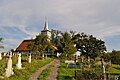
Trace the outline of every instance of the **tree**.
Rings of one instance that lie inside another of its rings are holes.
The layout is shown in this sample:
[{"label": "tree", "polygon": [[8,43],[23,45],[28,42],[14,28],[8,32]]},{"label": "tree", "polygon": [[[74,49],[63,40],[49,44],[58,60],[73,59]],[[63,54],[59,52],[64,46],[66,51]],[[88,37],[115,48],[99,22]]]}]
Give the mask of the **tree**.
[{"label": "tree", "polygon": [[44,51],[46,51],[47,50],[48,51],[50,49],[52,49],[51,45],[50,47],[50,42],[48,41],[48,37],[46,35],[40,34],[37,36],[36,37],[34,40],[32,40],[28,47],[30,48],[30,50],[40,55],[44,53]]},{"label": "tree", "polygon": [[52,34],[51,37],[51,43],[56,46],[59,46],[60,42],[60,38],[59,34],[61,34],[61,31],[55,30],[52,29],[51,34]]},{"label": "tree", "polygon": [[61,41],[63,49],[63,55],[66,56],[67,54],[67,57],[71,59],[73,55],[74,53],[75,55],[76,49],[74,46],[74,42],[70,39],[72,39],[69,33],[67,32],[64,33],[62,33],[62,40]]},{"label": "tree", "polygon": [[[2,42],[3,38],[0,38],[0,42]],[[0,48],[4,48],[4,46],[0,45]]]},{"label": "tree", "polygon": [[120,51],[113,50],[110,54],[109,52],[111,58],[111,62],[114,64],[119,64],[120,66]]},{"label": "tree", "polygon": [[101,40],[98,39],[92,35],[87,35],[84,33],[79,33],[75,35],[72,39],[76,45],[77,48],[82,54],[83,55],[87,57],[89,56],[90,57],[94,58],[98,56],[101,56],[105,53],[103,52],[107,50],[106,49],[105,42]]},{"label": "tree", "polygon": [[51,37],[51,41],[52,45],[56,46],[58,50],[57,51],[57,52],[62,53],[63,53],[63,48],[61,42],[62,34],[61,36],[61,31],[55,30],[52,29],[51,34],[52,34]]},{"label": "tree", "polygon": [[0,38],[0,43],[3,39],[4,38]]}]

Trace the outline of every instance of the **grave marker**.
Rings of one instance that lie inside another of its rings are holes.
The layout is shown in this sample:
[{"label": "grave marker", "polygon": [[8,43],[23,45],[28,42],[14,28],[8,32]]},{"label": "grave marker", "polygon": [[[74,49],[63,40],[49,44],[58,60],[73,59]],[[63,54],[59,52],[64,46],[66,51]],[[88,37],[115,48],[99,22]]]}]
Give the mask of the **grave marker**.
[{"label": "grave marker", "polygon": [[17,68],[18,69],[22,69],[21,58],[21,53],[19,53],[18,56],[18,63],[16,64]]},{"label": "grave marker", "polygon": [[5,77],[8,77],[14,74],[12,66],[12,60],[10,55],[9,57],[6,70],[5,75]]}]

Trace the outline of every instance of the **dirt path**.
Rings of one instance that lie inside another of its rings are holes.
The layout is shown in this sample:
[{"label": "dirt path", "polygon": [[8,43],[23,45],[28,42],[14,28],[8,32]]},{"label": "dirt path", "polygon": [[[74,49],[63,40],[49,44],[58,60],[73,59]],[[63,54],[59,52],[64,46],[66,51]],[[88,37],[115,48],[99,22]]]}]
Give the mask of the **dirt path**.
[{"label": "dirt path", "polygon": [[60,64],[60,60],[56,59],[55,60],[55,61],[50,73],[50,75],[45,79],[48,80],[56,80],[57,75],[58,73],[57,72],[59,68]]},{"label": "dirt path", "polygon": [[57,72],[59,68],[60,64],[60,60],[56,59],[53,60],[53,61],[48,64],[47,64],[39,69],[37,72],[33,73],[34,74],[30,76],[29,80],[37,80],[37,79],[42,72],[44,70],[50,66],[50,65],[54,65],[54,66],[51,71],[50,73],[50,77],[49,75],[48,78],[45,80],[55,80],[57,76]]},{"label": "dirt path", "polygon": [[42,72],[44,70],[55,62],[55,60],[53,60],[53,61],[48,64],[47,64],[39,69],[37,72],[33,73],[34,74],[30,76],[29,80],[37,80],[37,79]]}]

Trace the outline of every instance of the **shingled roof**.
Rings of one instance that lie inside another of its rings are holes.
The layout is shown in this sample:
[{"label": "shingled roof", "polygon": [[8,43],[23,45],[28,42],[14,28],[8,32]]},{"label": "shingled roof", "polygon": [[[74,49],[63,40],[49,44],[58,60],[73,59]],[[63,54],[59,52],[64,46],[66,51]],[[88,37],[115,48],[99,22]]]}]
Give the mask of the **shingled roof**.
[{"label": "shingled roof", "polygon": [[16,51],[29,51],[31,50],[27,47],[32,40],[23,40],[23,42],[17,47]]}]

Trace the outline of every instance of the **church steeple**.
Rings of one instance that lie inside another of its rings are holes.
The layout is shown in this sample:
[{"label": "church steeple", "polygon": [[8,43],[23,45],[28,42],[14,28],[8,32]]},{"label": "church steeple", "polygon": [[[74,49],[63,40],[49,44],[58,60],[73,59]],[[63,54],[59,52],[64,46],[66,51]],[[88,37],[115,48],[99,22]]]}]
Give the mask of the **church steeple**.
[{"label": "church steeple", "polygon": [[50,30],[48,28],[48,23],[46,18],[45,20],[44,31],[46,30]]},{"label": "church steeple", "polygon": [[41,34],[47,35],[50,40],[51,38],[51,32],[48,28],[48,23],[46,18],[45,21],[44,29],[45,30],[41,31]]}]

